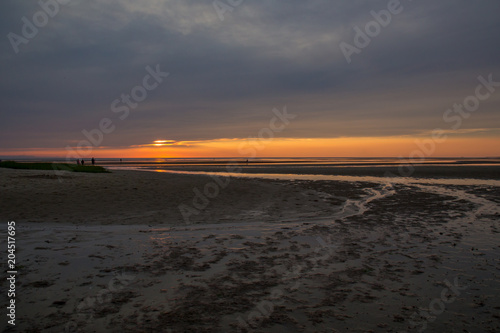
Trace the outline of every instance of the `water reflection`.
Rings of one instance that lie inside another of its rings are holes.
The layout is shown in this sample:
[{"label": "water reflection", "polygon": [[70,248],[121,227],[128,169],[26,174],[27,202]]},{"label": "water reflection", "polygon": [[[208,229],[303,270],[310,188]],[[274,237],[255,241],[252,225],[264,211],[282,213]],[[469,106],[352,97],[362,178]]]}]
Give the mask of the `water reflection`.
[{"label": "water reflection", "polygon": [[120,170],[131,170],[148,171],[164,173],[199,175],[209,175],[244,178],[255,178],[281,180],[292,180],[331,181],[362,182],[380,183],[385,184],[389,183],[406,184],[420,184],[443,185],[464,185],[487,186],[500,186],[500,180],[482,179],[460,178],[425,178],[403,177],[387,177],[365,176],[324,175],[318,174],[279,174],[257,173],[218,172],[194,171],[171,170],[159,168],[131,168],[125,167],[121,168],[117,167],[111,169]]}]

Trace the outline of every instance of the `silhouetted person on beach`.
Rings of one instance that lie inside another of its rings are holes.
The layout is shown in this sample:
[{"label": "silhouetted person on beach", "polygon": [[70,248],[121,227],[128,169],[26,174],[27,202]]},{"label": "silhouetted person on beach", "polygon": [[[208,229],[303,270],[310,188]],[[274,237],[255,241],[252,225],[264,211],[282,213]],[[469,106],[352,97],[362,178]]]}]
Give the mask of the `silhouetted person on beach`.
[{"label": "silhouetted person on beach", "polygon": [[92,161],[92,165],[95,165],[95,160],[92,156],[91,163]]},{"label": "silhouetted person on beach", "polygon": [[80,166],[80,160],[78,159],[76,161],[78,166],[79,164]]},{"label": "silhouetted person on beach", "polygon": [[84,160],[82,158],[81,163],[81,165],[84,166]]}]

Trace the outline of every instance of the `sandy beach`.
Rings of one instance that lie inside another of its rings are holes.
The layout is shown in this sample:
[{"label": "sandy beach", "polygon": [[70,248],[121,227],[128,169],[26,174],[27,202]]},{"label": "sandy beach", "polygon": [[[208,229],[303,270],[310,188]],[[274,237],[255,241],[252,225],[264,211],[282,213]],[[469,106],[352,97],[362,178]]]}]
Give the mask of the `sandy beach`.
[{"label": "sandy beach", "polygon": [[[344,184],[332,187],[329,182],[318,182],[299,183],[264,180],[215,177],[136,171],[115,170],[108,174],[64,173],[60,175],[47,171],[16,170],[0,168],[0,186],[6,195],[0,203],[1,218],[24,222],[45,222],[83,224],[100,224],[183,225],[187,223],[207,223],[296,220],[307,217],[321,218],[330,216],[341,208],[341,199],[335,198],[319,200],[316,195],[315,190],[334,188],[338,196],[359,196],[364,194],[363,184]],[[197,214],[193,212],[187,222],[178,206],[182,204],[197,210]],[[208,187],[206,196],[204,189]]]},{"label": "sandy beach", "polygon": [[4,273],[0,280],[1,308],[0,333],[488,333],[500,333],[500,1],[254,1],[232,0],[190,1],[115,1],[3,1],[0,13],[2,75],[0,79],[0,234]]},{"label": "sandy beach", "polygon": [[[0,213],[3,221],[16,221],[18,285],[16,330],[26,332],[494,332],[500,331],[500,187],[494,182],[463,185],[445,184],[318,180],[281,180],[116,170],[108,174],[65,173],[61,177],[45,171],[0,169]],[[7,287],[5,279],[2,283],[2,294]],[[6,227],[0,236],[6,239]]]}]

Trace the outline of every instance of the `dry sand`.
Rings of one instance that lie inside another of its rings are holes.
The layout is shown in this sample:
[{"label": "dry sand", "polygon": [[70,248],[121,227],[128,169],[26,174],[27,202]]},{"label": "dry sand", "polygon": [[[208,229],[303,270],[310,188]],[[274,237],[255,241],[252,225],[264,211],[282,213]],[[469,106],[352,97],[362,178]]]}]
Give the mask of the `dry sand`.
[{"label": "dry sand", "polygon": [[[181,175],[118,170],[110,174],[66,174],[61,182],[49,172],[0,169],[1,218],[17,221],[18,263],[18,332],[405,332],[496,332],[500,330],[500,235],[500,190],[499,186],[393,184],[331,181],[287,181],[233,178],[187,226],[178,208],[179,204],[192,204],[195,188],[201,189],[214,178],[198,175]],[[5,295],[5,280],[1,288]],[[6,238],[4,227],[1,237]]]},{"label": "dry sand", "polygon": [[[4,194],[0,203],[0,218],[4,220],[10,219],[19,222],[44,222],[88,224],[151,224],[184,225],[186,221],[178,207],[182,204],[195,209],[205,204],[197,195],[197,190],[203,193],[207,184],[217,184],[213,177],[154,173],[141,171],[114,171],[109,174],[67,173],[59,176],[50,171],[16,170],[0,168],[0,187]],[[341,201],[337,199],[320,200],[311,192],[306,192],[314,187],[310,184],[298,186],[290,182],[284,183],[275,181],[231,178],[225,188],[218,186],[218,194],[215,199],[207,198],[209,202],[205,209],[196,209],[200,212],[189,215],[189,223],[211,223],[253,221],[299,220],[303,217],[328,217],[339,208]],[[338,195],[363,195],[362,184],[353,186],[347,184],[337,189]],[[210,185],[208,191],[210,197],[217,193]],[[324,181],[323,186],[328,187],[328,183]],[[219,179],[225,184],[228,180]]]}]

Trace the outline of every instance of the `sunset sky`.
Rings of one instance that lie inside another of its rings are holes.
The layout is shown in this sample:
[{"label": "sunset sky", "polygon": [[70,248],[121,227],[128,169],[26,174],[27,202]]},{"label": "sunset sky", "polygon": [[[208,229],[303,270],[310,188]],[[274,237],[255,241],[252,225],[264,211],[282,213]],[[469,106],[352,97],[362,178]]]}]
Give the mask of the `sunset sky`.
[{"label": "sunset sky", "polygon": [[3,41],[0,45],[1,69],[0,156],[87,157],[275,157],[412,156],[500,156],[500,0],[340,1],[239,1],[235,0],[131,1],[54,0],[30,1],[4,0],[0,5],[0,25]]}]

